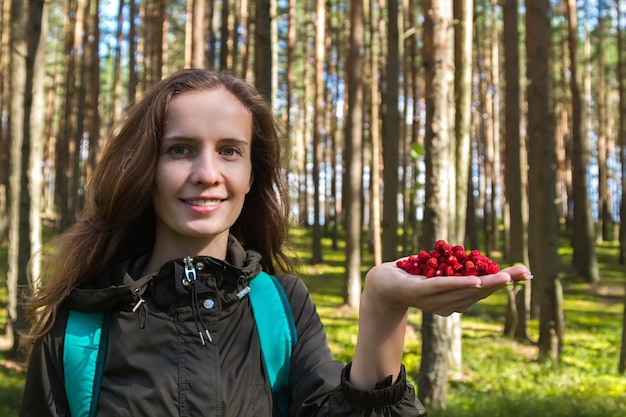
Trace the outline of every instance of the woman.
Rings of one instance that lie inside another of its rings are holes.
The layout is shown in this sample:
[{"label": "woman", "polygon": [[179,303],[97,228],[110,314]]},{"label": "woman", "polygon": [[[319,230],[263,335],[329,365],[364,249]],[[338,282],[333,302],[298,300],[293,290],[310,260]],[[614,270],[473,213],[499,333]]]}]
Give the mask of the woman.
[{"label": "woman", "polygon": [[[289,377],[289,416],[358,415],[425,416],[425,412],[407,381],[401,362],[408,308],[412,306],[443,315],[467,310],[472,304],[510,282],[530,278],[526,267],[516,266],[494,275],[430,279],[415,278],[389,262],[372,268],[367,274],[361,301],[359,334],[353,362],[346,366],[332,359],[323,327],[303,283],[296,276],[283,246],[289,214],[287,188],[282,169],[280,136],[270,109],[254,89],[235,77],[206,70],[183,70],[161,81],[130,111],[120,130],[112,137],[90,182],[85,207],[76,225],[56,239],[54,256],[50,256],[48,284],[36,292],[29,307],[38,316],[26,340],[33,342],[21,416],[69,416],[62,355],[68,311],[108,311],[107,345],[96,409],[99,416],[269,416],[278,414],[265,371],[249,299],[243,291],[261,270],[278,277],[294,316],[298,340],[291,354]],[[190,267],[201,286],[191,293],[186,282]]]}]

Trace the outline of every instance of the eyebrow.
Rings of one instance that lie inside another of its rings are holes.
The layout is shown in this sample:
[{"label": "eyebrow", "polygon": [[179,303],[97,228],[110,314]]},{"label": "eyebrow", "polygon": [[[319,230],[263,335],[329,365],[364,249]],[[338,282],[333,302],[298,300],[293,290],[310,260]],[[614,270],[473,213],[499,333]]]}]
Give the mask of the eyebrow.
[{"label": "eyebrow", "polygon": [[[189,135],[176,134],[169,136],[163,136],[161,141],[184,141],[182,142],[198,141],[203,140],[197,136]],[[218,139],[218,142],[223,142],[236,143],[242,145],[250,145],[251,140],[244,139],[236,137],[224,137]]]}]

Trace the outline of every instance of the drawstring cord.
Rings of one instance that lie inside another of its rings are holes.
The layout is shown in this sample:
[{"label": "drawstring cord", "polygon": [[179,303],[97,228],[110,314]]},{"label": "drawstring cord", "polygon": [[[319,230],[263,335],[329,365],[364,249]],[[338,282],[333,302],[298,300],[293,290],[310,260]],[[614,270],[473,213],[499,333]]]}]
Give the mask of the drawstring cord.
[{"label": "drawstring cord", "polygon": [[147,304],[145,300],[141,295],[141,288],[136,288],[133,295],[135,302],[133,309],[132,307],[132,312],[137,312],[140,328],[144,329],[146,325],[148,316],[148,308]]},{"label": "drawstring cord", "polygon": [[[133,296],[133,300],[135,303],[132,309],[132,312],[137,312],[139,323],[141,329],[145,329],[147,321],[148,315],[148,305],[142,295],[146,288],[148,284],[144,284],[134,290]],[[141,268],[140,259],[134,264],[130,274],[134,280],[137,280],[139,276]]]},{"label": "drawstring cord", "polygon": [[212,343],[213,341],[210,333],[203,321],[199,308],[197,297],[197,290],[196,285],[197,281],[196,272],[191,256],[184,259],[185,265],[185,276],[190,286],[191,304],[194,321],[196,328],[203,346],[206,345],[204,334],[206,334],[208,341]]}]

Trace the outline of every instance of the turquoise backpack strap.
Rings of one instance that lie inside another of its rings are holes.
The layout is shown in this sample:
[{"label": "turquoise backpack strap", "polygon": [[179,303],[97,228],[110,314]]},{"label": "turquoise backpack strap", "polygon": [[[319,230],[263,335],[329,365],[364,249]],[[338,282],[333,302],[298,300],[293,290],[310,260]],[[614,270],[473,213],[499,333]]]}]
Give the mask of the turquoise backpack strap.
[{"label": "turquoise backpack strap", "polygon": [[108,334],[108,315],[103,311],[85,312],[70,310],[66,327],[64,344],[63,359],[66,394],[72,417],[88,417],[95,416],[102,377],[102,368],[106,354],[106,342]]},{"label": "turquoise backpack strap", "polygon": [[297,335],[292,311],[287,297],[281,284],[274,276],[262,272],[252,279],[249,284],[250,290],[249,295],[260,341],[260,345],[268,376],[276,402],[283,417],[288,415],[289,402],[288,393],[288,385],[291,351],[297,340]]}]

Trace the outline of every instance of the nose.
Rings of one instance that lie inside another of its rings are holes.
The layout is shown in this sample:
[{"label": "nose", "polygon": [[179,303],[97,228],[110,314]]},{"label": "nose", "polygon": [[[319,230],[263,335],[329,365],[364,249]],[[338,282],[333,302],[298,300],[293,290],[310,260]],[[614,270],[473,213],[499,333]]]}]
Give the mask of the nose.
[{"label": "nose", "polygon": [[202,152],[193,160],[192,171],[190,174],[190,180],[195,184],[204,184],[208,185],[218,183],[221,175],[218,158],[211,152]]}]

